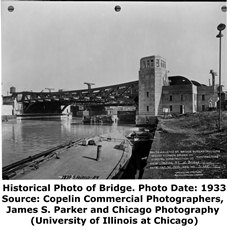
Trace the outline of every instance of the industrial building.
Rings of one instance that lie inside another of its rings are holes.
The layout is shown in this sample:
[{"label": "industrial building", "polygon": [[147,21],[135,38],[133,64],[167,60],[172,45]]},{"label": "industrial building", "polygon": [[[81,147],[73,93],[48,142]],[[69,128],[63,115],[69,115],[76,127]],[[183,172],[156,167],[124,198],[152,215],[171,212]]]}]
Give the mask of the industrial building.
[{"label": "industrial building", "polygon": [[139,81],[139,107],[137,119],[137,124],[152,123],[154,118],[157,116],[162,115],[167,113],[170,114],[176,113],[177,114],[192,113],[216,109],[218,100],[218,87],[215,83],[215,77],[216,76],[212,75],[212,85],[208,86],[200,83],[196,81],[190,80],[183,76],[167,76],[166,64],[166,60],[160,56],[148,56],[150,57],[145,57],[140,60]]},{"label": "industrial building", "polygon": [[208,86],[204,85],[192,80],[187,79],[186,77],[180,76],[173,76],[168,78],[169,82],[169,86],[163,86],[162,91],[162,97],[161,104],[162,102],[163,111],[167,110],[169,112],[174,113],[178,113],[182,114],[187,113],[198,112],[215,109],[217,106],[218,97],[217,90],[217,85]]}]

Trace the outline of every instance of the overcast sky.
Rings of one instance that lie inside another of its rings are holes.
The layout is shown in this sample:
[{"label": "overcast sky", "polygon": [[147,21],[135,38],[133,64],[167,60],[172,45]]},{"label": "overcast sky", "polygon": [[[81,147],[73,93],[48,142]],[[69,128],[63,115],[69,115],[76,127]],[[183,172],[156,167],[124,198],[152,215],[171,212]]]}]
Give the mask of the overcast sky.
[{"label": "overcast sky", "polygon": [[[190,2],[179,3],[167,2],[163,3],[153,2],[119,3],[122,11],[114,12],[114,6],[118,3],[110,2],[85,3],[71,2],[2,2],[2,94],[5,95],[11,86],[15,86],[18,91],[40,91],[46,88],[69,90],[86,88],[85,82],[94,82],[96,87],[138,80],[139,60],[143,57],[153,55],[160,55],[166,59],[169,75],[181,75],[208,85],[209,72],[212,68],[218,73],[218,55],[219,41],[216,37],[217,33],[217,25],[222,22],[226,24],[226,13],[222,12],[221,7],[226,3],[220,2]],[[226,52],[226,29],[222,44],[223,56],[222,81],[227,87]],[[13,5],[15,9],[12,13],[7,10],[9,5]]]}]

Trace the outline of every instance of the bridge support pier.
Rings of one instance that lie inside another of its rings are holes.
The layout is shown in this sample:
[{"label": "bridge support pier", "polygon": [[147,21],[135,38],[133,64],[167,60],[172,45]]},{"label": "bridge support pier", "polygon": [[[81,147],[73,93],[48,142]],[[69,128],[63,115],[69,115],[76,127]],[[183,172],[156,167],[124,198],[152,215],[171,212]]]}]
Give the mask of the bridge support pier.
[{"label": "bridge support pier", "polygon": [[139,126],[144,126],[155,125],[157,122],[157,116],[153,116],[141,115],[137,115],[136,118],[136,125]]}]

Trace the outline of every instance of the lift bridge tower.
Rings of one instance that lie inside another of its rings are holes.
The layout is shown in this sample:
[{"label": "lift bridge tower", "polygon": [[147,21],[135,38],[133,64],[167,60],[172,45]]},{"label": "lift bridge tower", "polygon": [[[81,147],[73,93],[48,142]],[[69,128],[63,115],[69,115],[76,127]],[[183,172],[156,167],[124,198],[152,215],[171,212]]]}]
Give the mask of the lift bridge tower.
[{"label": "lift bridge tower", "polygon": [[138,114],[136,118],[136,125],[154,124],[156,121],[158,115],[162,113],[161,97],[162,97],[162,85],[168,85],[168,82],[166,66],[166,60],[160,56],[156,55],[153,56],[145,57],[140,60],[139,81],[139,107]]}]

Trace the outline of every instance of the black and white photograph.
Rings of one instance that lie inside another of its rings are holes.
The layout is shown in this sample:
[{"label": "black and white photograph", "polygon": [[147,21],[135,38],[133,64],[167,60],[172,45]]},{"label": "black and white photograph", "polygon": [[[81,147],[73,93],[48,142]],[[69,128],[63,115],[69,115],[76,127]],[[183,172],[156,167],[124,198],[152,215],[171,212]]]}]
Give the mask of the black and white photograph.
[{"label": "black and white photograph", "polygon": [[3,1],[1,3],[1,42],[2,68],[1,87],[2,101],[1,105],[2,121],[2,180],[33,180],[128,179],[227,179],[227,125],[226,12],[226,2],[116,2],[112,1],[96,2],[53,1]]}]

